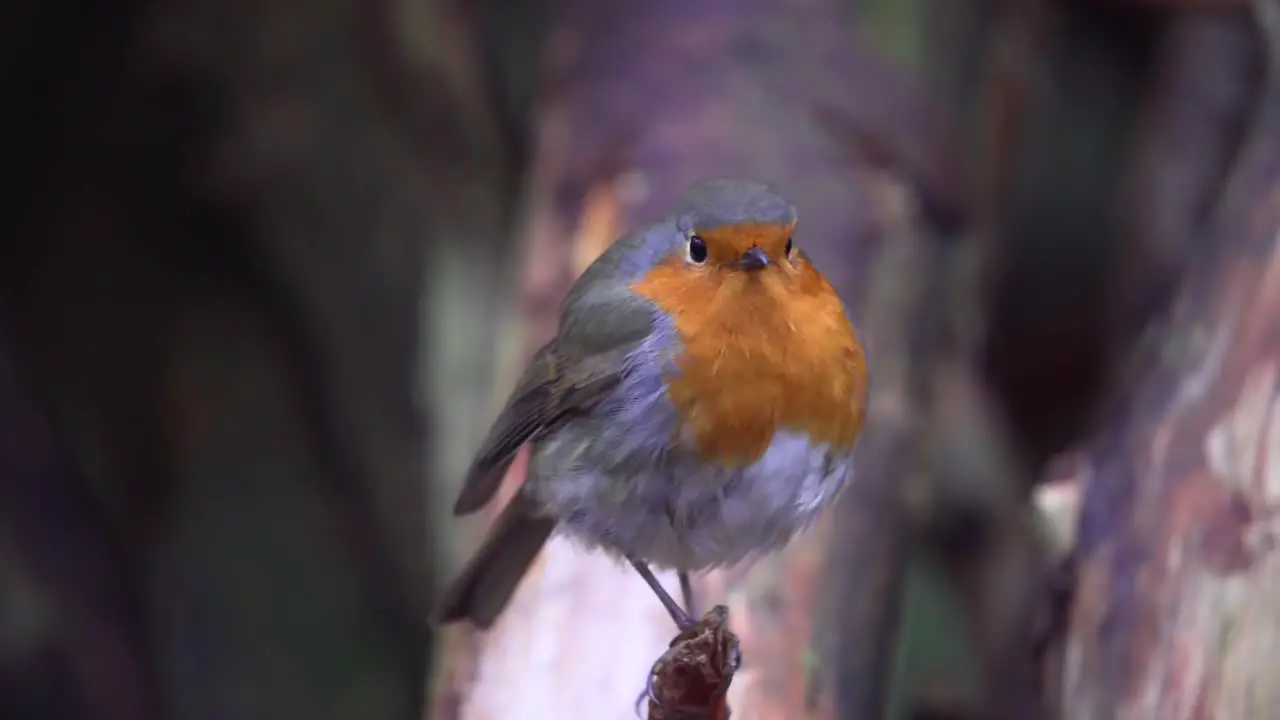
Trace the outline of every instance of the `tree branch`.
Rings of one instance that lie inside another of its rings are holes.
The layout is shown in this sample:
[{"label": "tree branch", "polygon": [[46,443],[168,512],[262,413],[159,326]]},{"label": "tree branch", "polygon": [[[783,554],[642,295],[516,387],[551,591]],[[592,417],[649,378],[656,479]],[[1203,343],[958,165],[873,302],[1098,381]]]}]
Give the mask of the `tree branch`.
[{"label": "tree branch", "polygon": [[742,660],[738,637],[728,629],[728,609],[724,606],[715,606],[692,628],[678,634],[672,641],[670,647],[655,663],[651,671],[648,693],[648,720],[728,720],[727,693],[733,677]]}]

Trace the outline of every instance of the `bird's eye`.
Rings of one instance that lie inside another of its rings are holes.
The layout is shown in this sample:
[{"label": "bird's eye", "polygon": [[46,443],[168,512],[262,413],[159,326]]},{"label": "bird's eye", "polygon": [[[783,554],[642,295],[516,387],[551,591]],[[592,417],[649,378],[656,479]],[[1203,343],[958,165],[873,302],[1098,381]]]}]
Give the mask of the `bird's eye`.
[{"label": "bird's eye", "polygon": [[792,238],[788,237],[785,247],[785,254],[788,258],[791,256],[793,248],[793,243]]},{"label": "bird's eye", "polygon": [[688,244],[688,256],[690,261],[696,264],[702,264],[706,262],[708,255],[708,250],[704,239],[696,235],[690,237]]}]

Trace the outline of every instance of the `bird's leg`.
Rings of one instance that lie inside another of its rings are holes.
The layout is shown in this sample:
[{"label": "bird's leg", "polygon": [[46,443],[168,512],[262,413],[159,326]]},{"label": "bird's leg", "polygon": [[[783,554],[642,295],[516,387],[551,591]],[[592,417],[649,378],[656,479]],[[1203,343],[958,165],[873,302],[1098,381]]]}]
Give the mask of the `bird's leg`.
[{"label": "bird's leg", "polygon": [[678,575],[685,612],[692,618],[696,619],[700,616],[695,604],[692,585],[688,571],[680,570]]},{"label": "bird's leg", "polygon": [[634,558],[628,557],[629,562],[651,588],[672,618],[679,630],[683,631],[693,627],[695,623],[692,617],[682,609],[679,605],[662,586],[649,568],[647,564]]}]

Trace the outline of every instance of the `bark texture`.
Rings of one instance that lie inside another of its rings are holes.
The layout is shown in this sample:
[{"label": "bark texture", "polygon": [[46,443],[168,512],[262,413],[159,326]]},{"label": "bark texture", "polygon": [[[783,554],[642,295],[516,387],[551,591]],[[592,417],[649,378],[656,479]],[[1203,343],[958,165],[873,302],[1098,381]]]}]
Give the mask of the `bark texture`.
[{"label": "bark texture", "polygon": [[1280,645],[1280,611],[1273,599],[1280,590],[1280,557],[1276,553],[1280,431],[1280,187],[1280,98],[1273,73],[1253,104],[1248,131],[1209,221],[1194,244],[1194,260],[1155,349],[1144,358],[1128,404],[1093,449],[1079,532],[1079,580],[1064,661],[1063,714],[1072,718],[1237,718],[1265,716],[1280,705],[1274,678],[1274,649]]}]

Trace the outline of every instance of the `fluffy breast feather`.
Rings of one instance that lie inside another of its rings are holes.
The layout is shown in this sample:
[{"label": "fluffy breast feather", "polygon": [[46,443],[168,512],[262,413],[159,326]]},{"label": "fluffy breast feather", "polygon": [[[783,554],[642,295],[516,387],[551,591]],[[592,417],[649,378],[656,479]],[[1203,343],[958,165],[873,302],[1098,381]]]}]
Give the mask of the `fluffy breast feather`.
[{"label": "fluffy breast feather", "polygon": [[599,422],[586,420],[568,425],[539,445],[531,464],[527,488],[547,511],[561,519],[559,531],[591,548],[602,548],[617,555],[641,558],[657,566],[694,571],[729,565],[783,547],[795,534],[808,528],[831,503],[854,472],[852,448],[833,448],[794,431],[780,430],[760,458],[748,466],[731,468],[705,462],[685,448],[675,448],[648,458],[623,458],[599,441]]},{"label": "fluffy breast feather", "polygon": [[[864,419],[867,371],[861,345],[835,291],[801,254],[794,265],[748,274],[727,274],[715,268],[693,268],[676,252],[630,278],[630,295],[651,311],[648,335],[628,354],[619,384],[596,406],[536,440],[524,490],[560,521],[559,530],[586,543],[669,567],[696,570],[739,562],[752,554],[776,550],[818,517],[851,476],[854,445]],[[566,325],[571,330],[585,321],[570,316]]]},{"label": "fluffy breast feather", "polygon": [[678,349],[673,370],[666,375],[666,388],[679,420],[681,436],[708,461],[744,467],[762,457],[777,430],[786,429],[807,434],[815,441],[837,447],[852,447],[861,429],[865,415],[867,373],[863,348],[835,290],[801,255],[793,266],[772,268],[752,273],[714,268],[692,268],[679,257],[669,258],[631,286],[637,295],[649,299],[669,321]]},{"label": "fluffy breast feather", "polygon": [[[649,338],[630,354],[620,383],[599,406],[536,442],[525,487],[549,513],[561,519],[560,531],[585,544],[644,559],[658,566],[697,570],[726,565],[782,547],[796,533],[811,525],[853,474],[853,445],[848,424],[839,432],[820,436],[797,420],[795,428],[785,425],[787,413],[761,406],[760,399],[777,404],[779,395],[757,395],[735,407],[736,397],[749,395],[759,375],[738,375],[739,390],[711,400],[713,413],[742,413],[749,424],[765,414],[774,425],[759,452],[749,459],[712,460],[689,424],[671,387],[672,378],[688,377],[688,346],[681,341],[675,318],[660,313]],[[814,392],[835,398],[856,427],[861,423],[862,389],[852,382],[831,380]],[[792,353],[797,377],[820,378],[821,369]],[[746,347],[747,352],[766,352],[765,348]]]}]

